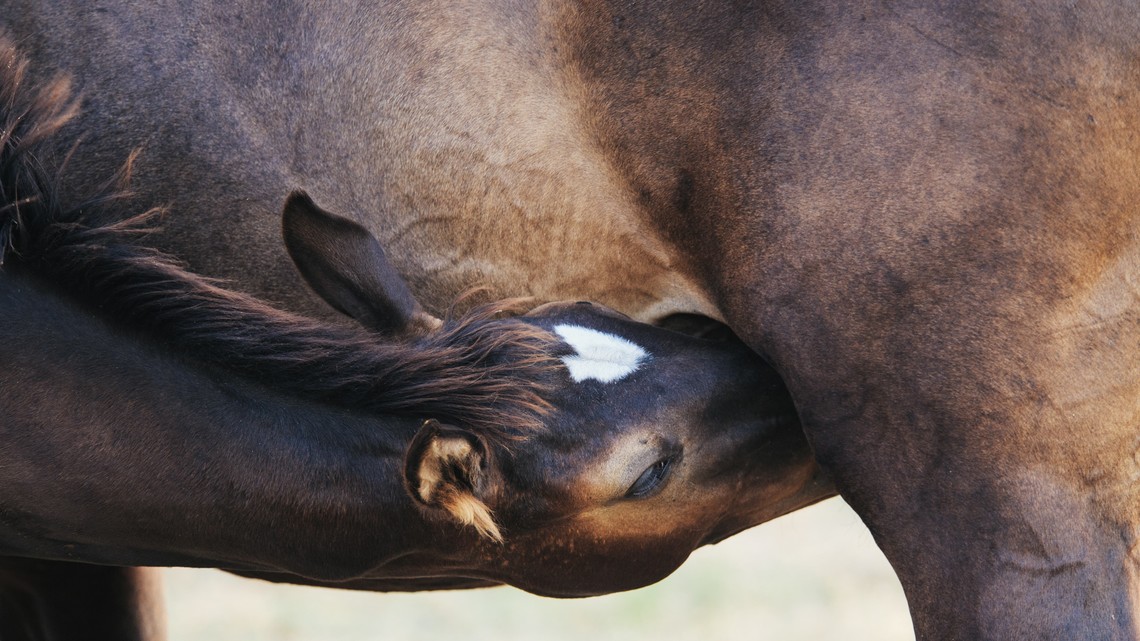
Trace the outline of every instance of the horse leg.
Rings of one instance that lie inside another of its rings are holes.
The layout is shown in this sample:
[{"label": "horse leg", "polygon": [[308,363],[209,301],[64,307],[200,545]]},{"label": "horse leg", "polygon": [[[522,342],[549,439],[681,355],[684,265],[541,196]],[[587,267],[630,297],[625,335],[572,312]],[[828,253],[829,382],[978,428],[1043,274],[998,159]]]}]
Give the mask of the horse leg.
[{"label": "horse leg", "polygon": [[[933,2],[916,11],[826,11],[820,2],[801,18],[831,33],[811,36],[812,47],[788,47],[820,73],[807,88],[787,88],[754,140],[780,140],[770,155],[754,154],[757,177],[770,171],[779,185],[762,193],[751,216],[715,220],[723,256],[752,255],[751,261],[722,261],[727,323],[771,360],[787,381],[818,460],[872,531],[903,583],[920,640],[1134,639],[1140,632],[1135,540],[1140,521],[1140,439],[1140,228],[1137,224],[1140,92],[1135,81],[1137,15],[1104,5],[1081,7],[1079,19],[1043,7],[1031,22],[1018,17],[1025,4],[995,2],[976,23]],[[749,151],[743,144],[725,155],[737,164]],[[795,160],[783,161],[783,150],[795,148]],[[1086,56],[1090,41],[1106,45]]]},{"label": "horse leg", "polygon": [[0,559],[0,639],[7,641],[69,641],[77,639],[112,639],[126,641],[159,641],[165,638],[160,586],[156,569],[100,566],[54,561],[6,557]]},{"label": "horse leg", "polygon": [[[915,502],[902,509],[877,509],[862,501],[855,501],[905,586],[918,640],[994,639],[1009,640],[1121,640],[1137,638],[1138,565],[1132,553],[1132,527],[1097,503],[1095,490],[1044,469],[1004,470],[998,479],[965,485],[949,473],[926,480]],[[949,469],[958,464],[946,461]]]},{"label": "horse leg", "polygon": [[[1123,255],[1120,270],[1111,269],[1078,303],[1107,292],[1121,311],[1117,317],[1088,323],[1077,304],[1070,313],[1026,307],[1028,318],[1006,323],[990,315],[982,332],[969,324],[979,315],[961,314],[962,322],[894,323],[881,336],[882,350],[845,349],[855,338],[829,343],[819,364],[803,359],[785,370],[819,463],[832,474],[840,491],[868,525],[905,587],[919,640],[1135,639],[1140,633],[1140,593],[1138,556],[1140,452],[1140,372],[1133,357],[1140,348],[1139,308],[1127,304],[1136,251]],[[931,326],[940,331],[921,333],[919,328]],[[796,323],[803,336],[809,323]]]}]

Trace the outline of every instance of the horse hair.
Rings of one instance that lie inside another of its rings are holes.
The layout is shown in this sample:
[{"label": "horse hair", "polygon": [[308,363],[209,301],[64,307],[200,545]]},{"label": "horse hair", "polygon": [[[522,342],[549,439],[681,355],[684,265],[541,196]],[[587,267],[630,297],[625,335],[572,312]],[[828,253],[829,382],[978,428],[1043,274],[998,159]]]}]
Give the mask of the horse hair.
[{"label": "horse hair", "polygon": [[425,337],[409,341],[382,340],[367,330],[319,321],[276,309],[249,295],[224,289],[219,281],[191,273],[175,259],[136,241],[152,231],[163,213],[159,208],[125,217],[119,211],[130,194],[124,189],[130,173],[130,160],[99,194],[74,207],[65,207],[41,159],[51,151],[52,136],[79,110],[68,80],[62,76],[33,89],[27,85],[27,62],[0,36],[0,270],[17,264],[94,312],[122,326],[148,335],[196,360],[285,392],[356,410],[420,418],[431,417],[475,430],[500,441],[521,437],[538,426],[550,407],[545,398],[547,374],[555,363],[549,352],[553,338],[538,328],[500,315],[518,301],[478,308]]}]

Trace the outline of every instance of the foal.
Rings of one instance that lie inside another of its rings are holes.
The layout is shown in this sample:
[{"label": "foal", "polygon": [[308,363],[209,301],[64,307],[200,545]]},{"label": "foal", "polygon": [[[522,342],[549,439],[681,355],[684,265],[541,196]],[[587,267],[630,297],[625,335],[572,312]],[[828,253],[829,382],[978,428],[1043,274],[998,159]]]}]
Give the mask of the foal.
[{"label": "foal", "polygon": [[[371,589],[424,589],[508,583],[543,595],[578,596],[628,589],[658,580],[676,568],[693,549],[830,494],[817,473],[780,380],[740,344],[705,341],[636,323],[591,304],[554,304],[518,318],[498,318],[487,309],[446,324],[423,314],[388,265],[378,244],[363,229],[319,209],[302,194],[288,199],[284,224],[289,250],[315,291],[370,329],[329,324],[288,314],[195,275],[140,243],[153,216],[121,219],[121,204],[108,197],[71,210],[61,206],[35,158],[74,108],[62,83],[34,93],[21,84],[22,65],[13,58],[0,63],[0,246],[6,249],[0,280],[0,325],[9,341],[0,363],[0,555],[114,566],[182,565],[218,567],[265,578]],[[65,592],[18,578],[26,563],[11,561],[1,574],[9,593],[35,588],[38,612],[25,617],[51,627],[50,613],[67,611]],[[150,629],[137,616],[136,638]]]}]

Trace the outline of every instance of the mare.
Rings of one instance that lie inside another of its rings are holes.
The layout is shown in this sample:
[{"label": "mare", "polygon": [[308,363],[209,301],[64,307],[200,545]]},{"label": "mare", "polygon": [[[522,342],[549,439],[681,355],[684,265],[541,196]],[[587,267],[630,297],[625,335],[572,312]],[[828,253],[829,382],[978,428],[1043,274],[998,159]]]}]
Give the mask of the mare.
[{"label": "mare", "polygon": [[969,0],[645,2],[605,0],[308,2],[78,3],[3,0],[0,22],[29,49],[39,74],[67,70],[90,99],[69,138],[86,135],[83,187],[102,179],[126,149],[142,147],[135,186],[146,197],[172,206],[165,234],[154,241],[204,272],[296,310],[319,312],[322,304],[302,287],[276,237],[279,198],[300,186],[330,210],[358,221],[378,237],[426,309],[438,311],[472,284],[487,284],[496,296],[597,300],[645,322],[688,313],[724,323],[778,370],[789,389],[817,459],[870,530],[902,581],[919,639],[1130,639],[1140,637],[1140,489],[1140,275],[1140,6],[1133,0]]}]

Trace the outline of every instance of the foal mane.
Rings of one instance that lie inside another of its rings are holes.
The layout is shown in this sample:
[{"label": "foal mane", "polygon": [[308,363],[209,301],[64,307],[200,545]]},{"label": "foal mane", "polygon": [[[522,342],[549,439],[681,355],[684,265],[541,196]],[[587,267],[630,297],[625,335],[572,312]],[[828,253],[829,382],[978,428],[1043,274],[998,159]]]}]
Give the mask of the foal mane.
[{"label": "foal mane", "polygon": [[53,136],[79,110],[68,81],[61,77],[34,89],[27,87],[27,62],[0,36],[0,269],[12,262],[38,276],[94,311],[125,327],[144,332],[192,358],[288,393],[356,410],[420,418],[429,417],[475,430],[501,443],[541,426],[541,419],[548,411],[546,375],[556,362],[548,353],[554,339],[540,329],[500,315],[505,305],[484,306],[413,342],[385,340],[365,330],[323,322],[276,309],[249,295],[224,289],[219,282],[190,272],[173,258],[137,241],[153,230],[163,211],[156,209],[123,218],[125,191],[111,185],[125,185],[130,163],[95,197],[76,207],[65,207],[40,159],[50,151]]}]

